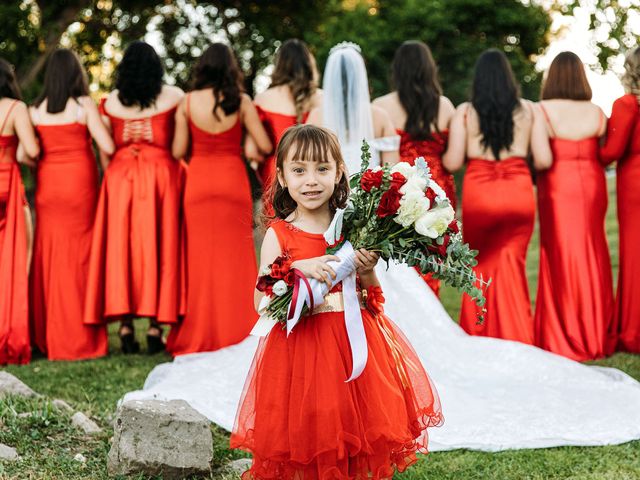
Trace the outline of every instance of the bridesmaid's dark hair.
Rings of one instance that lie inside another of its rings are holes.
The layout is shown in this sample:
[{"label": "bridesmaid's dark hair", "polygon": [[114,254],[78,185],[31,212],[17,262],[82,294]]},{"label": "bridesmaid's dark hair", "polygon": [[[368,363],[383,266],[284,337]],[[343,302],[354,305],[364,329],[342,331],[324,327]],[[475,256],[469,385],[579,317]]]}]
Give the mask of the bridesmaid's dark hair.
[{"label": "bridesmaid's dark hair", "polygon": [[407,116],[404,130],[413,138],[417,140],[432,139],[431,129],[432,125],[438,130],[437,122],[439,110],[440,98],[442,90],[437,77],[437,68],[429,48],[426,44],[420,41],[405,41],[396,51],[392,65],[392,82]]},{"label": "bridesmaid's dark hair", "polygon": [[577,55],[572,52],[566,51],[557,55],[552,62],[547,73],[547,76],[542,87],[541,96],[541,100],[558,99],[583,100],[591,100],[592,96],[592,91],[587,78],[584,66],[582,62]]},{"label": "bridesmaid's dark hair", "polygon": [[118,91],[118,100],[125,106],[139,106],[141,110],[152,106],[162,89],[164,70],[160,58],[150,45],[141,41],[133,41],[125,50],[122,60],[116,70],[116,78],[115,87]]},{"label": "bridesmaid's dark hair", "polygon": [[[328,162],[330,157],[336,161],[338,171],[342,171],[342,175],[329,201],[329,206],[332,212],[339,208],[345,208],[349,194],[349,187],[348,178],[338,139],[334,133],[325,128],[312,125],[300,124],[289,128],[285,131],[278,144],[275,155],[277,173],[282,172],[284,163],[291,149],[294,148],[294,158],[311,161]],[[271,220],[275,218],[285,219],[296,210],[297,204],[290,195],[288,189],[281,185],[276,174],[266,196],[271,203],[274,211],[274,216]]]},{"label": "bridesmaid's dark hair", "polygon": [[216,109],[221,108],[227,116],[239,110],[241,101],[242,85],[243,77],[233,53],[227,45],[220,43],[214,43],[208,47],[199,60],[194,70],[193,89],[199,89],[212,88],[215,101],[213,111],[214,118],[221,120]]},{"label": "bridesmaid's dark hair", "polygon": [[18,100],[22,100],[22,95],[16,79],[14,68],[12,64],[1,58],[0,59],[0,98],[10,98]]},{"label": "bridesmaid's dark hair", "polygon": [[286,85],[290,88],[294,100],[296,112],[296,122],[301,123],[305,112],[308,108],[309,103],[317,88],[316,77],[316,70],[313,57],[307,46],[303,41],[296,39],[289,39],[281,45],[276,54],[274,70],[271,77],[271,87]]},{"label": "bridesmaid's dark hair", "polygon": [[500,150],[509,148],[512,144],[514,139],[514,127],[513,114],[520,106],[520,88],[516,81],[511,67],[505,54],[497,49],[489,49],[480,55],[476,63],[471,96],[471,103],[479,118],[480,128],[482,136],[481,144],[486,149],[491,149],[496,160],[500,160]]},{"label": "bridesmaid's dark hair", "polygon": [[47,112],[53,114],[64,111],[69,98],[77,99],[79,97],[88,95],[89,91],[86,71],[82,68],[79,57],[73,52],[67,49],[58,49],[49,58],[45,74],[43,91],[34,103],[38,107],[46,98],[47,102]]}]

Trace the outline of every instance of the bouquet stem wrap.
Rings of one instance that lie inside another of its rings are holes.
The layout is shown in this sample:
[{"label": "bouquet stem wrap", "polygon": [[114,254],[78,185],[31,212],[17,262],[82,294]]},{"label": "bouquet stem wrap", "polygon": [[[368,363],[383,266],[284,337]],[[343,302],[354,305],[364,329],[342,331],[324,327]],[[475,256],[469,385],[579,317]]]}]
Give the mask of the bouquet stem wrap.
[{"label": "bouquet stem wrap", "polygon": [[[368,348],[356,287],[356,276],[355,253],[352,245],[348,241],[334,254],[340,258],[341,262],[331,261],[327,264],[336,272],[336,278],[333,283],[343,282],[343,292],[345,324],[352,354],[352,373],[347,382],[351,381],[359,377],[366,365],[368,356]],[[297,278],[294,287],[294,294],[289,309],[287,319],[287,334],[288,336],[299,321],[303,308],[306,304],[310,310],[315,306],[322,304],[329,289],[326,284],[314,279]]]}]

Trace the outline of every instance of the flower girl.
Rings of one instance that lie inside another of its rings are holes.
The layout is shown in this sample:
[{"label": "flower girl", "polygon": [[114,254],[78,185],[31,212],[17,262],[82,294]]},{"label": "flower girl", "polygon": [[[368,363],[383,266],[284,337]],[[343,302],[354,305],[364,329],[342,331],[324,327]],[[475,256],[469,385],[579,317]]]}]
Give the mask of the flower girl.
[{"label": "flower girl", "polygon": [[[231,446],[253,453],[253,466],[243,475],[243,479],[288,479],[292,480],[339,479],[391,479],[396,471],[403,471],[416,460],[416,452],[427,453],[427,428],[441,425],[443,421],[436,391],[408,342],[382,311],[384,300],[374,269],[379,257],[363,249],[356,252],[357,289],[368,354],[365,368],[359,376],[353,372],[352,346],[345,321],[345,303],[341,283],[331,284],[336,275],[329,262],[338,258],[326,254],[327,244],[323,235],[330,225],[335,210],[345,206],[349,190],[344,164],[336,137],[326,129],[307,125],[289,128],[280,141],[276,155],[277,176],[271,191],[275,218],[267,232],[261,250],[261,273],[272,269],[289,284],[301,276],[326,282],[330,289],[323,303],[311,310],[289,334],[278,325],[274,326],[258,348],[246,383],[231,440]],[[256,306],[262,301],[263,292],[256,289]]]}]

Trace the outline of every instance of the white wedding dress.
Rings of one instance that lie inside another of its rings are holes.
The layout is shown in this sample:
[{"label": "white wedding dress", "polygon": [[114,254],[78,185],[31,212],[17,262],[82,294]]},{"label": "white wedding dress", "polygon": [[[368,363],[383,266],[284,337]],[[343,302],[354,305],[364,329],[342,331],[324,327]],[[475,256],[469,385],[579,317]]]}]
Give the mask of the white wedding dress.
[{"label": "white wedding dress", "polygon": [[[386,298],[385,311],[409,339],[439,392],[445,421],[442,427],[429,429],[429,449],[433,451],[463,448],[491,451],[571,445],[597,445],[618,444],[640,438],[640,383],[619,370],[584,365],[534,347],[516,342],[467,335],[449,316],[431,290],[413,269],[403,265],[385,265],[381,261],[376,270]],[[150,373],[142,390],[127,393],[123,400],[148,399],[184,399],[213,422],[231,431],[244,383],[259,340],[250,336],[239,344],[214,352],[185,355],[158,366]],[[345,92],[339,82],[351,76],[363,84],[352,90],[367,93],[346,106],[355,121],[366,124],[359,138],[372,138],[369,101],[364,64],[347,48],[332,52],[329,58],[323,83],[325,100],[331,97],[331,91]],[[350,172],[360,170],[360,140],[342,138],[343,153]],[[340,111],[324,116],[329,128],[340,131],[339,119],[344,117]],[[351,58],[353,66],[346,76],[331,66],[347,64]],[[373,142],[373,149],[384,150],[388,144]],[[379,158],[378,151],[373,151],[372,162]]]}]

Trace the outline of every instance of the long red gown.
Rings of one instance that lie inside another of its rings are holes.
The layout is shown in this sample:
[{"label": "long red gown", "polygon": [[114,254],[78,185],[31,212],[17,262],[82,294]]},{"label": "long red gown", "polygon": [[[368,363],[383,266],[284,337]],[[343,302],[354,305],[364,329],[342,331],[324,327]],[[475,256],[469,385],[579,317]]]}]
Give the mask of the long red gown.
[{"label": "long red gown", "polygon": [[[445,192],[455,211],[457,203],[455,184],[453,175],[446,171],[442,163],[442,155],[447,148],[448,134],[448,129],[441,132],[432,132],[432,138],[425,140],[414,140],[406,131],[399,129],[395,129],[401,139],[399,152],[400,160],[414,165],[416,157],[423,157],[426,161],[430,169],[432,177]],[[421,275],[425,281],[437,296],[439,293],[440,285],[440,281],[433,278],[431,274]]]},{"label": "long red gown", "polygon": [[552,167],[538,176],[538,197],[540,229],[540,262],[535,317],[536,344],[542,348],[578,361],[601,358],[607,354],[607,337],[613,315],[613,291],[610,259],[604,226],[607,203],[607,193],[604,170],[598,159],[598,138],[594,137],[575,141],[555,137],[550,139],[553,156]]},{"label": "long red gown", "polygon": [[[368,362],[361,376],[349,383],[345,382],[351,371],[351,354],[342,311],[318,313],[303,319],[289,337],[278,324],[260,344],[247,380],[231,439],[231,447],[243,449],[253,454],[252,468],[243,474],[243,479],[313,480],[330,479],[391,479],[395,470],[402,471],[416,460],[416,452],[425,453],[427,448],[427,427],[439,426],[443,422],[438,396],[414,351],[396,327],[382,312],[379,304],[383,299],[379,289],[372,289],[367,309],[361,310],[368,344]],[[323,255],[327,246],[322,235],[304,232],[282,221],[272,223],[282,249],[289,252],[294,260]]]},{"label": "long red gown", "polygon": [[51,360],[73,360],[106,356],[108,348],[107,334],[104,325],[85,325],[82,320],[93,225],[98,194],[98,171],[87,125],[76,122],[62,125],[40,125],[36,127],[40,139],[42,155],[37,165],[36,214],[37,219],[31,275],[31,318],[32,342]]},{"label": "long red gown", "polygon": [[462,207],[463,239],[473,249],[478,250],[476,273],[491,282],[485,293],[487,310],[483,323],[478,325],[478,315],[482,312],[467,295],[463,295],[460,324],[468,334],[514,340],[533,345],[534,338],[533,323],[525,265],[528,246],[533,232],[535,217],[535,197],[530,172],[524,158],[512,157],[498,161],[479,159],[469,159],[463,182]]},{"label": "long red gown", "polygon": [[[24,207],[26,203],[20,172],[16,159],[16,152],[18,145],[17,135],[0,135],[0,365],[9,364],[27,364],[31,357],[28,312],[27,240]],[[0,128],[1,133],[17,101],[11,106]]]},{"label": "long red gown", "polygon": [[125,120],[105,112],[111,120],[116,151],[105,173],[100,192],[92,240],[84,318],[85,323],[96,324],[110,319],[117,320],[123,315],[154,317],[161,323],[176,323],[182,303],[182,286],[180,280],[180,200],[183,177],[183,171],[179,162],[173,159],[170,151],[174,128],[175,108],[142,119]]},{"label": "long red gown", "polygon": [[192,149],[184,196],[184,207],[186,239],[187,304],[185,318],[172,329],[166,348],[174,355],[215,350],[238,342],[247,337],[257,317],[253,304],[253,292],[257,275],[257,269],[252,226],[252,204],[250,186],[241,152],[242,129],[239,115],[233,127],[221,133],[213,134],[201,129],[189,118]]},{"label": "long red gown", "polygon": [[619,270],[617,292],[613,324],[609,344],[609,350],[619,349],[640,354],[640,288],[640,280],[638,276],[640,269],[640,110],[637,96],[628,94],[614,101],[612,114],[608,124],[606,144],[600,149],[601,159],[607,163],[617,160],[617,212],[619,224]]}]

